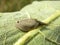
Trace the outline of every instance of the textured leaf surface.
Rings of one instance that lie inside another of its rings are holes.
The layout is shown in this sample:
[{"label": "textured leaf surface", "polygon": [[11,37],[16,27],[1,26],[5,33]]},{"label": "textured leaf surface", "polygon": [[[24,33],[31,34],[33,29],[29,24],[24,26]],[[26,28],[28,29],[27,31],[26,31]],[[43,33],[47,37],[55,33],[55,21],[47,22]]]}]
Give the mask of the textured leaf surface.
[{"label": "textured leaf surface", "polygon": [[[54,14],[56,10],[60,10],[60,1],[55,2],[57,1],[42,1],[40,2],[36,1],[32,3],[33,4],[28,5],[21,10],[20,12],[6,13],[0,13],[0,45],[13,45],[19,38],[23,36],[26,32],[23,32],[16,28],[16,24],[15,26],[17,20],[25,19],[26,18],[32,18],[36,19],[40,21],[41,19],[41,21],[49,17],[50,16],[52,15],[50,14]],[[41,32],[45,35],[45,36],[41,35],[43,34],[39,34],[34,37],[28,42],[27,41],[26,45],[55,45],[57,44],[53,43],[54,42],[60,43],[60,17],[57,18],[57,19],[52,22],[50,22],[52,23],[42,29],[41,28]],[[48,38],[51,40],[52,40],[54,41],[52,42],[47,40],[46,38],[45,40],[45,37],[46,36]],[[31,17],[29,17],[29,16],[30,16]]]}]

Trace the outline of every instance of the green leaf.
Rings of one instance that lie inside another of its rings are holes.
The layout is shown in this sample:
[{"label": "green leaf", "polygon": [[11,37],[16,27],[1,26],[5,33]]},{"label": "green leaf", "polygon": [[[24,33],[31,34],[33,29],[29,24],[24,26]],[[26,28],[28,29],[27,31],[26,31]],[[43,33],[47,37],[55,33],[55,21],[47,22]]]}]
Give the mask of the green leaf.
[{"label": "green leaf", "polygon": [[[41,2],[36,1],[32,3],[33,4],[28,5],[21,10],[21,11],[10,13],[0,13],[0,45],[12,45],[16,43],[18,39],[25,35],[25,33],[26,33],[28,32],[24,32],[20,31],[17,27],[16,29],[16,21],[28,18],[38,19],[36,20],[42,21],[46,19],[56,12],[56,10],[60,10],[60,4],[59,6],[60,2],[60,1],[55,2],[57,1],[39,1]],[[44,27],[40,30],[42,33],[43,34],[40,33],[33,37],[26,43],[24,44],[27,45],[58,45],[60,43],[60,38],[59,40],[60,36],[60,18],[59,16],[56,20],[52,21],[49,25]],[[56,44],[57,42],[58,44]]]}]

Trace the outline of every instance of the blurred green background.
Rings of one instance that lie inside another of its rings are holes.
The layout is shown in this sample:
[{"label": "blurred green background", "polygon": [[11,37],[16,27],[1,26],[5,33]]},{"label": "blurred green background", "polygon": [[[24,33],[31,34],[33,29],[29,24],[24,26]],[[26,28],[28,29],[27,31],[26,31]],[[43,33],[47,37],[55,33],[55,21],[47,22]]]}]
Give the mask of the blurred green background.
[{"label": "blurred green background", "polygon": [[[41,0],[0,0],[0,12],[12,12],[21,10],[23,7],[33,2],[34,1],[43,1]],[[46,1],[47,1],[48,0],[46,0]]]}]

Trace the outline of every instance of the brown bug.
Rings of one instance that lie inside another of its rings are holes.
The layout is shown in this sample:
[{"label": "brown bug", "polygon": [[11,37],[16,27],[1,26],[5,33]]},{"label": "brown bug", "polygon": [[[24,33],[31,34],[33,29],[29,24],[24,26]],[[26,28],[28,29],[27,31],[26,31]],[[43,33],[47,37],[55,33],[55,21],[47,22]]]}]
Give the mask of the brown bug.
[{"label": "brown bug", "polygon": [[23,31],[27,31],[25,32],[32,30],[30,29],[34,29],[38,27],[39,26],[46,25],[46,24],[35,19],[25,19],[23,20],[17,21],[16,26],[18,28]]}]

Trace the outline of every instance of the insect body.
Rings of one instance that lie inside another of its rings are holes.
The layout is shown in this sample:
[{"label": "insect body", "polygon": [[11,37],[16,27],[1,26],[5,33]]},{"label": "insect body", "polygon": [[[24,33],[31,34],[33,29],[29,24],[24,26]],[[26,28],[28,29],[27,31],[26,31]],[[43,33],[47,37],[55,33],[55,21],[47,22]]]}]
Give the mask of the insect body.
[{"label": "insect body", "polygon": [[29,30],[34,29],[38,27],[38,26],[45,25],[45,23],[38,21],[35,19],[23,19],[25,20],[17,21],[16,27],[22,30],[23,31],[31,31]]}]

